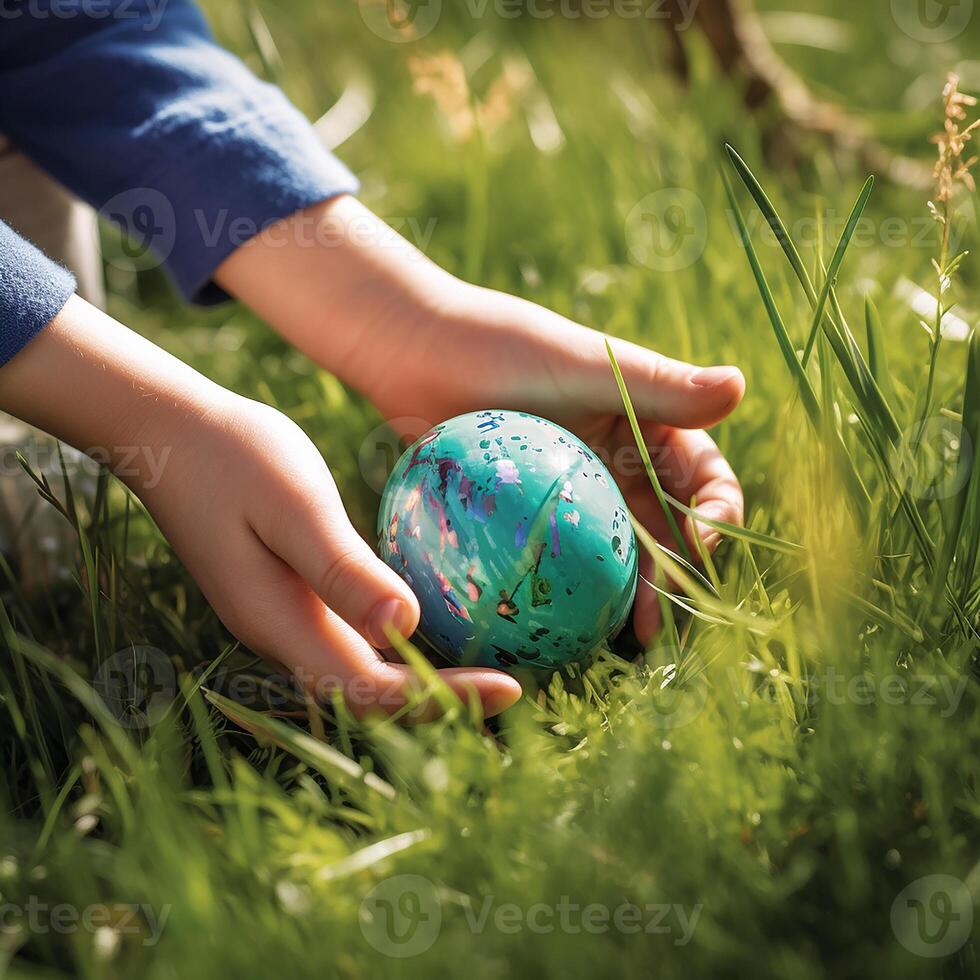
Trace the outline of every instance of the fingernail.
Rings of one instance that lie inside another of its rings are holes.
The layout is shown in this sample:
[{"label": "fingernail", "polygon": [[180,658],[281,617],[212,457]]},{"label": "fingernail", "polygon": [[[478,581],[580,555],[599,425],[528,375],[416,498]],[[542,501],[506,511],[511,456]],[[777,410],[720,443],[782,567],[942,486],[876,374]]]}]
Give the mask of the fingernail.
[{"label": "fingernail", "polygon": [[408,630],[409,612],[406,606],[400,599],[390,598],[381,601],[374,609],[370,615],[367,624],[368,638],[373,645],[383,649],[392,645],[386,631],[387,626],[404,636]]},{"label": "fingernail", "polygon": [[487,719],[503,712],[519,700],[523,690],[518,686],[516,690],[512,687],[488,694],[484,701],[484,714]]},{"label": "fingernail", "polygon": [[699,518],[704,517],[716,521],[729,521],[731,516],[729,507],[723,503],[711,502],[695,510],[695,520],[698,533],[709,547],[714,547],[720,539],[721,535],[717,530],[709,525],[700,523]]},{"label": "fingernail", "polygon": [[740,374],[739,368],[732,366],[714,366],[699,370],[690,376],[690,382],[693,386],[706,389],[714,388],[726,383]]}]

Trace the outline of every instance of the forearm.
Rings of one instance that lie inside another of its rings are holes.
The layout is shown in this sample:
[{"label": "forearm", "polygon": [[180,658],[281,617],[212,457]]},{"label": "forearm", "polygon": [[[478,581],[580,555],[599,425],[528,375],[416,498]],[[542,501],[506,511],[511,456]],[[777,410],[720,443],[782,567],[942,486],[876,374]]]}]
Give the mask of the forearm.
[{"label": "forearm", "polygon": [[111,0],[66,6],[63,0],[34,0],[30,9],[0,17],[0,131],[47,172],[158,256],[182,297],[211,304],[226,298],[212,283],[212,272],[249,234],[316,201],[357,190],[357,179],[323,147],[308,119],[277,88],[258,79],[243,62],[215,43],[204,16],[192,0]]},{"label": "forearm", "polygon": [[448,274],[355,199],[345,195],[312,206],[271,227],[233,253],[215,272],[215,281],[228,292],[243,301],[295,346],[363,392],[381,359],[389,370],[398,364],[391,325],[438,314],[439,297],[445,296]]},{"label": "forearm", "polygon": [[125,464],[124,478],[139,480],[139,465],[172,442],[186,422],[200,419],[216,406],[225,392],[186,365],[76,296],[28,345],[0,370],[0,408],[113,466]]}]

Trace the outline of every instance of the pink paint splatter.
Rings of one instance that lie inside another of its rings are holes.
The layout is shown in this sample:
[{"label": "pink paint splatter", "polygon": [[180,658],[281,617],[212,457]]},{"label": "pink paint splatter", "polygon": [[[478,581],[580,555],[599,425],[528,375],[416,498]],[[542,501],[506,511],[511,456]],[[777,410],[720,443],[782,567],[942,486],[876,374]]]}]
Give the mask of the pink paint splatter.
[{"label": "pink paint splatter", "polygon": [[416,486],[410,493],[405,503],[405,509],[406,513],[411,513],[417,506],[421,498],[422,491],[421,486]]},{"label": "pink paint splatter", "polygon": [[472,621],[471,617],[466,608],[462,605],[445,575],[436,569],[433,569],[439,583],[443,598],[450,613],[457,618],[470,622]]},{"label": "pink paint splatter", "polygon": [[496,475],[497,487],[504,485],[518,485],[521,483],[517,466],[512,460],[506,459],[501,459],[496,461]]},{"label": "pink paint splatter", "polygon": [[482,587],[475,581],[476,565],[470,567],[467,573],[467,590],[469,599],[474,602],[478,601],[482,594]]},{"label": "pink paint splatter", "polygon": [[417,465],[421,463],[420,455],[423,449],[437,438],[441,431],[441,426],[431,430],[420,438],[414,450],[408,466],[406,467],[405,476]]},{"label": "pink paint splatter", "polygon": [[574,527],[579,527],[580,515],[578,511],[573,510],[563,513],[563,519]]},{"label": "pink paint splatter", "polygon": [[458,548],[458,540],[456,532],[449,523],[444,507],[435,494],[429,492],[426,497],[426,501],[429,507],[437,515],[440,533],[440,551],[444,551],[447,543],[454,549]]}]

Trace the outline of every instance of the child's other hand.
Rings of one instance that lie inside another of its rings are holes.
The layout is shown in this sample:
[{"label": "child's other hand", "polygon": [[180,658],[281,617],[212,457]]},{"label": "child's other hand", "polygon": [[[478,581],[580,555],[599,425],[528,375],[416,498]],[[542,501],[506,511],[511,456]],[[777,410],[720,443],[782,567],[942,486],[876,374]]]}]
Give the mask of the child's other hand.
[{"label": "child's other hand", "polygon": [[[207,418],[188,420],[174,438],[175,448],[158,484],[139,495],[227,628],[253,651],[282,665],[322,702],[337,687],[356,714],[379,708],[390,714],[405,705],[407,688],[418,680],[405,664],[386,661],[377,651],[391,646],[385,632],[386,624],[408,638],[418,625],[419,606],[410,588],[375,553],[351,525],[330,472],[316,447],[294,422],[266,405],[225,393]],[[463,700],[474,691],[486,717],[510,705],[521,694],[518,683],[495,669],[447,668],[440,675]],[[429,715],[423,707],[413,720]]]},{"label": "child's other hand", "polygon": [[[340,198],[311,208],[236,251],[218,271],[219,282],[251,305],[300,348],[366,394],[393,423],[421,419],[433,424],[469,410],[508,408],[535,412],[567,427],[597,451],[610,468],[634,515],[667,547],[676,547],[638,455],[605,348],[605,336],[520,298],[466,284],[438,268],[353,198]],[[723,420],[738,404],[745,388],[741,371],[731,366],[700,368],[679,362],[632,343],[611,340],[661,481],[667,492],[685,503],[694,498],[697,510],[712,519],[740,523],[743,510],[742,492],[734,473],[704,428]],[[639,589],[633,622],[640,639],[647,643],[659,627],[659,606],[653,589]],[[716,547],[720,535],[708,526],[688,519],[681,525],[688,539],[700,533],[709,549]],[[652,560],[644,553],[639,571],[652,579]]]},{"label": "child's other hand", "polygon": [[[0,404],[14,414],[109,462],[146,506],[226,626],[252,650],[281,665],[321,700],[338,687],[355,714],[377,709],[390,713],[404,706],[417,677],[408,666],[384,660],[375,648],[387,647],[386,622],[407,637],[415,630],[419,615],[417,600],[402,579],[379,559],[351,525],[325,462],[301,429],[276,410],[224,390],[76,297],[0,374]],[[440,672],[446,682],[464,701],[475,692],[485,717],[501,711],[520,697],[520,685],[505,673],[489,669],[453,668]],[[422,705],[411,720],[429,716],[435,705]]]},{"label": "child's other hand", "polygon": [[[414,324],[397,359],[398,369],[378,378],[369,390],[387,418],[396,420],[415,416],[435,422],[466,411],[484,408],[512,408],[534,412],[559,423],[578,435],[607,464],[635,517],[666,547],[678,549],[642,464],[610,364],[603,335],[515,297],[454,282],[446,290],[439,315]],[[630,392],[646,444],[665,491],[686,504],[694,497],[696,510],[714,520],[742,523],[743,494],[733,471],[704,428],[722,420],[737,406],[744,392],[744,378],[736,367],[720,366],[703,369],[667,358],[635,344],[610,340]],[[639,639],[647,644],[660,626],[660,607],[654,590],[640,586],[634,610],[634,627]],[[721,535],[710,527],[676,515],[695,556],[694,535],[700,533],[710,551],[717,546]],[[641,549],[640,573],[653,582],[653,559]]]}]

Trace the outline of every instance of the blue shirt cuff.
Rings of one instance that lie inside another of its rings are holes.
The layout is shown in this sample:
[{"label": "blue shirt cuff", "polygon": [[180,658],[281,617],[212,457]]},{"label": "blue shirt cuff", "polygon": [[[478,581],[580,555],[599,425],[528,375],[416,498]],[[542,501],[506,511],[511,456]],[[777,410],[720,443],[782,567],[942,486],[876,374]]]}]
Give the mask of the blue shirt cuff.
[{"label": "blue shirt cuff", "polygon": [[270,224],[321,200],[358,190],[357,180],[320,142],[311,124],[278,88],[257,78],[242,62],[216,44],[199,9],[189,0],[170,0],[162,6],[149,0],[105,0],[98,9],[80,6],[71,17],[22,17],[5,20],[0,31],[0,129],[17,147],[164,262],[179,292],[187,299],[211,304],[226,296],[211,280],[215,269],[234,250]]},{"label": "blue shirt cuff", "polygon": [[0,221],[0,366],[7,363],[49,322],[59,313],[76,289],[75,278],[66,270],[49,259],[36,247],[18,235],[4,222]]}]

